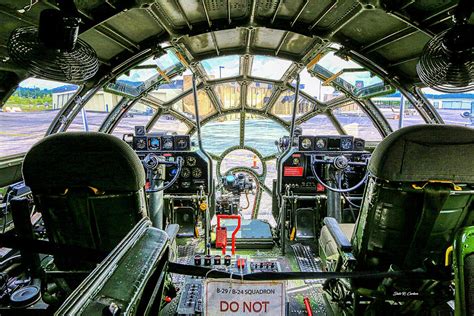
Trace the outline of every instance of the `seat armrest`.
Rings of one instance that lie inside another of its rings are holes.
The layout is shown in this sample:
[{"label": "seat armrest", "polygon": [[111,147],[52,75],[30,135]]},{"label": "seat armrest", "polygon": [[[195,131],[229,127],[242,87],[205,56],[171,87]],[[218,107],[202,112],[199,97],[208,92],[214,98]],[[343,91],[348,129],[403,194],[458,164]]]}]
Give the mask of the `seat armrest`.
[{"label": "seat armrest", "polygon": [[167,234],[169,238],[169,242],[172,243],[174,242],[177,236],[179,229],[179,225],[177,224],[170,224],[166,227],[165,231]]},{"label": "seat armrest", "polygon": [[324,219],[324,223],[329,231],[331,235],[334,239],[338,248],[339,249],[344,252],[351,252],[352,250],[352,245],[341,229],[338,222],[337,222],[335,218],[329,217],[325,217]]}]

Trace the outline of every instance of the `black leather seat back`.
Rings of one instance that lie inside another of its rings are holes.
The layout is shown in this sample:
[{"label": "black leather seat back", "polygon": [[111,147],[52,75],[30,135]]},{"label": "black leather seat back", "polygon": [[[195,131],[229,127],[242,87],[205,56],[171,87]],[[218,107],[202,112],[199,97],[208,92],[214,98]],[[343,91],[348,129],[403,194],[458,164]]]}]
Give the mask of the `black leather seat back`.
[{"label": "black leather seat back", "polygon": [[[133,227],[147,214],[144,191],[145,179],[144,171],[139,159],[133,150],[124,142],[113,136],[101,133],[77,132],[57,134],[47,137],[35,145],[26,155],[23,165],[24,182],[31,187],[37,208],[42,213],[49,238],[53,243],[80,246],[105,251],[111,251]],[[77,258],[55,258],[56,263],[60,269],[80,269],[84,264]]]},{"label": "black leather seat back", "polygon": [[474,183],[474,130],[457,126],[435,125],[424,125],[404,128],[393,133],[383,140],[375,150],[368,167],[370,174],[361,209],[356,225],[352,241],[354,252],[362,269],[386,270],[391,264],[407,268],[418,266],[427,258],[439,264],[443,263],[445,251],[452,243],[456,231],[461,227],[473,224],[472,184]]}]

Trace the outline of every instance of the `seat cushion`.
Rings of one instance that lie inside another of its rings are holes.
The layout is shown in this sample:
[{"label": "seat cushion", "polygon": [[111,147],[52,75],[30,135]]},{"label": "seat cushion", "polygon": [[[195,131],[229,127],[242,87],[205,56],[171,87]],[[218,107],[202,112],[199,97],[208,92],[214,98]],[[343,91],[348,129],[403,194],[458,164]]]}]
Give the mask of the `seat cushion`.
[{"label": "seat cushion", "polygon": [[[338,255],[337,245],[335,240],[326,226],[323,226],[320,236],[319,242],[320,250],[324,253],[320,253],[320,257],[329,258]],[[355,224],[351,223],[343,223],[338,225],[346,237],[350,241],[352,237],[353,231],[354,233]]]}]

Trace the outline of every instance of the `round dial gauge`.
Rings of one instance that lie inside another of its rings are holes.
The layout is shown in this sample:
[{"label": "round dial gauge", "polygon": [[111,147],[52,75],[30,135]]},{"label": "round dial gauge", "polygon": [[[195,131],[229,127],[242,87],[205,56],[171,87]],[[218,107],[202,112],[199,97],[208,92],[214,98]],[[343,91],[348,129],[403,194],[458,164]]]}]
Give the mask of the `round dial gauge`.
[{"label": "round dial gauge", "polygon": [[192,156],[188,156],[186,159],[186,164],[191,167],[195,166],[197,161],[196,162],[196,158]]},{"label": "round dial gauge", "polygon": [[145,149],[146,147],[146,140],[143,138],[138,138],[136,142],[136,145],[137,149]]},{"label": "round dial gauge", "polygon": [[149,145],[150,149],[154,150],[158,150],[160,147],[160,140],[158,138],[154,137],[149,139]]},{"label": "round dial gauge", "polygon": [[342,138],[341,141],[341,148],[344,150],[348,150],[352,149],[352,140],[348,138]]},{"label": "round dial gauge", "polygon": [[184,178],[189,178],[191,175],[191,170],[188,168],[183,168],[181,172],[181,177]]},{"label": "round dial gauge", "polygon": [[199,168],[193,168],[192,170],[192,174],[193,178],[200,178],[202,175],[202,170]]},{"label": "round dial gauge", "polygon": [[302,140],[301,145],[303,149],[310,149],[312,144],[312,143],[311,139],[307,138],[306,138]]},{"label": "round dial gauge", "polygon": [[179,139],[177,142],[177,148],[180,149],[185,149],[187,147],[188,143],[185,139]]},{"label": "round dial gauge", "polygon": [[317,140],[316,143],[316,147],[319,149],[323,149],[325,146],[326,145],[324,139],[321,139],[321,138]]},{"label": "round dial gauge", "polygon": [[172,149],[173,147],[173,140],[171,138],[167,138],[163,140],[163,149]]}]

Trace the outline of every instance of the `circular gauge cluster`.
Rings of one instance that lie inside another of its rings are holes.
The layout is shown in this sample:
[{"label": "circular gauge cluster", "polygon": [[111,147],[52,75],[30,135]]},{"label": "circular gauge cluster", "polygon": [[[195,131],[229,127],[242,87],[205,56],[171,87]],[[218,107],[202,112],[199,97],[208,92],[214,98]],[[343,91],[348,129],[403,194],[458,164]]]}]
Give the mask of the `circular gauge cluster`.
[{"label": "circular gauge cluster", "polygon": [[308,138],[303,138],[305,139],[302,139],[301,143],[301,147],[306,150],[311,150],[312,148],[312,139]]},{"label": "circular gauge cluster", "polygon": [[173,139],[170,137],[163,137],[162,140],[163,141],[162,148],[165,150],[169,150],[173,149]]},{"label": "circular gauge cluster", "polygon": [[324,150],[322,149],[326,148],[326,143],[325,139],[321,138],[317,138],[316,141],[316,149],[320,150]]},{"label": "circular gauge cluster", "polygon": [[135,141],[135,145],[138,150],[145,150],[147,145],[146,138],[136,138]]},{"label": "circular gauge cluster", "polygon": [[192,156],[188,156],[186,159],[186,165],[190,167],[194,167],[195,166],[197,162],[196,158]]},{"label": "circular gauge cluster", "polygon": [[148,145],[150,150],[158,150],[160,149],[160,145],[161,143],[160,138],[156,137],[150,137],[148,140],[149,144]]},{"label": "circular gauge cluster", "polygon": [[344,150],[351,150],[353,147],[353,143],[352,138],[341,138],[341,149]]},{"label": "circular gauge cluster", "polygon": [[184,178],[189,178],[191,175],[191,170],[189,168],[185,167],[184,167],[181,172],[181,177]]},{"label": "circular gauge cluster", "polygon": [[192,170],[192,174],[193,178],[199,178],[201,177],[203,173],[201,169],[199,168],[193,168]]}]

